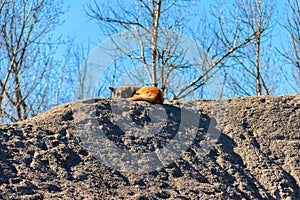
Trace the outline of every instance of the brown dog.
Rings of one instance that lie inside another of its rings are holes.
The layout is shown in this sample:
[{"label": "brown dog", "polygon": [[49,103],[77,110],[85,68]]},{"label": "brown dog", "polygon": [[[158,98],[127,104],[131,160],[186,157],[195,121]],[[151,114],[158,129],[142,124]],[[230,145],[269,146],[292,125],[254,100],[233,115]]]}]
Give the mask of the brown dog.
[{"label": "brown dog", "polygon": [[146,101],[155,104],[163,104],[164,99],[163,98],[163,93],[159,88],[151,86],[147,86],[140,88],[136,90],[136,91],[131,98],[129,98],[130,100],[137,101]]},{"label": "brown dog", "polygon": [[115,88],[109,87],[109,88],[113,93],[114,94],[114,98],[126,98],[135,101],[146,101],[155,104],[162,104],[164,100],[163,97],[163,93],[159,88],[151,86],[147,86],[139,88],[135,86],[123,86],[119,88]]}]

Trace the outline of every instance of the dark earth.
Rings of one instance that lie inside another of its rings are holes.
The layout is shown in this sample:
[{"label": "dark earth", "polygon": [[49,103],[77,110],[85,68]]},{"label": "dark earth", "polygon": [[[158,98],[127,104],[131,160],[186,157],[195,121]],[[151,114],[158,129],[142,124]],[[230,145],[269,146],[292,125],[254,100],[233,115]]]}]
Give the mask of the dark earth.
[{"label": "dark earth", "polygon": [[[200,99],[191,101],[166,101],[164,105],[153,105],[146,102],[133,102],[126,100],[115,100],[94,98],[73,102],[58,106],[49,111],[27,120],[16,123],[0,125],[0,199],[159,199],[300,199],[300,94],[295,95],[249,97],[229,99],[220,101],[213,101]],[[137,160],[133,155],[140,155]],[[149,158],[145,155],[156,155]]]}]

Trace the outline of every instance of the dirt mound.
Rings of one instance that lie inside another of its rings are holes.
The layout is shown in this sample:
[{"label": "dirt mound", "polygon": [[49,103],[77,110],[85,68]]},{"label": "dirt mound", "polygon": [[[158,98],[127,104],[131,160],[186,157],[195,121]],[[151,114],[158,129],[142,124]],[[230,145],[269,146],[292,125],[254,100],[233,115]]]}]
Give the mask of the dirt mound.
[{"label": "dirt mound", "polygon": [[240,98],[217,101],[198,100],[194,101],[170,101],[163,105],[152,105],[146,102],[130,102],[126,100],[88,99],[58,106],[47,112],[25,121],[7,125],[0,125],[0,199],[200,199],[300,199],[300,94],[276,97],[269,96]]}]

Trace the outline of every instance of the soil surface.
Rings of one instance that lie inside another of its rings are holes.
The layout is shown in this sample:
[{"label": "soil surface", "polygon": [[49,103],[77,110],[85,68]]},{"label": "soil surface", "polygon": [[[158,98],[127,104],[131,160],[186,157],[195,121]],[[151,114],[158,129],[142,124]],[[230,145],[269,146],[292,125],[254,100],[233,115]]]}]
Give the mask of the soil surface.
[{"label": "soil surface", "polygon": [[146,102],[133,102],[126,100],[116,100],[93,98],[74,102],[58,106],[47,112],[25,121],[12,124],[0,125],[0,199],[170,199],[300,199],[300,94],[295,95],[250,97],[230,99],[219,101],[198,100],[190,101],[166,101],[164,105],[153,105]]}]

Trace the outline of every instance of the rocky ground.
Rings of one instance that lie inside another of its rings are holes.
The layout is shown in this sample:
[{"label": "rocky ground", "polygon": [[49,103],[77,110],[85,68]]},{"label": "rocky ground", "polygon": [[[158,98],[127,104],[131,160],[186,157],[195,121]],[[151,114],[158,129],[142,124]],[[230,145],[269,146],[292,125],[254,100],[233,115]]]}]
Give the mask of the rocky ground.
[{"label": "rocky ground", "polygon": [[88,99],[58,106],[47,112],[25,121],[7,125],[0,125],[0,199],[169,199],[300,199],[300,94],[274,97],[270,96],[239,98],[217,101],[200,100],[190,101],[166,101],[164,105],[152,105],[146,102],[131,102],[126,100]]}]

